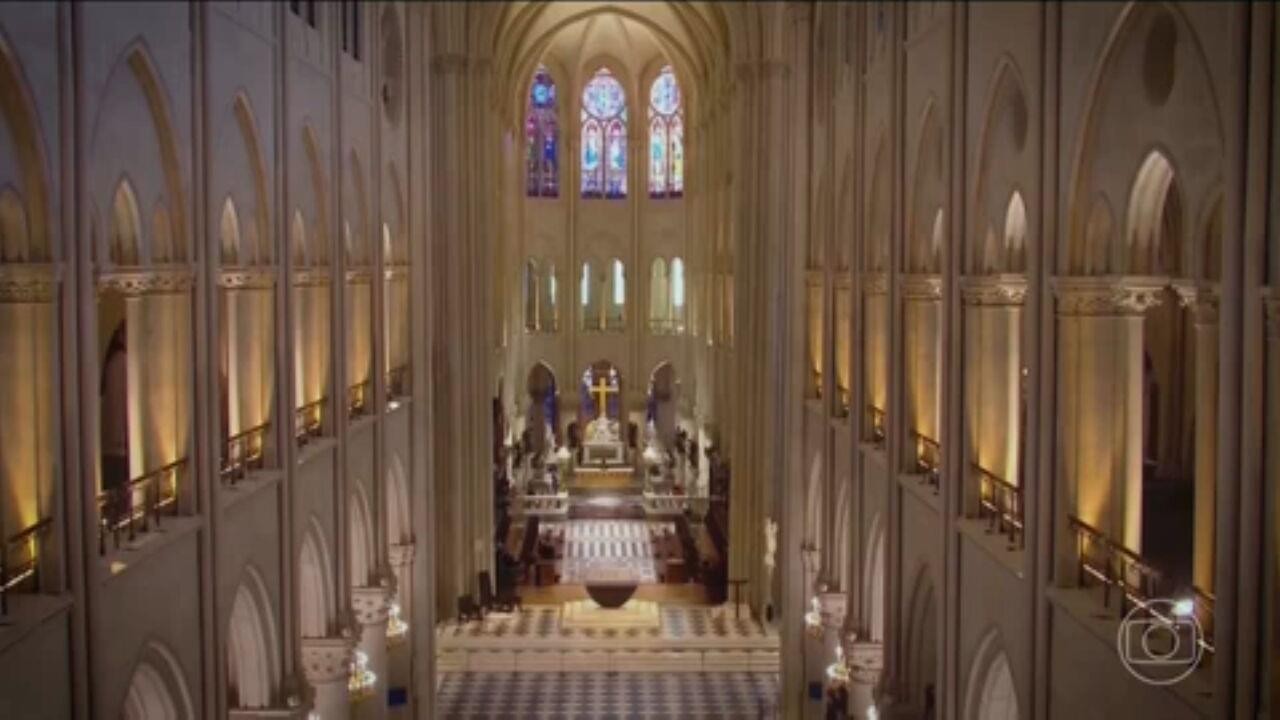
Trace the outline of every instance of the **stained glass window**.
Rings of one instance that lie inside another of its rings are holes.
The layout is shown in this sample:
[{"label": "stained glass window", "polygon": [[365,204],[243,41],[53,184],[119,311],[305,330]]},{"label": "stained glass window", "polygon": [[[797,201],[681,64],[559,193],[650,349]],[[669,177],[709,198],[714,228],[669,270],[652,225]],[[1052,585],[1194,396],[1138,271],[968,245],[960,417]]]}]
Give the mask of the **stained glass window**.
[{"label": "stained glass window", "polygon": [[625,92],[621,84],[607,68],[600,68],[584,88],[582,102],[582,197],[587,198],[599,197],[614,198],[626,198],[627,150],[627,113]]},{"label": "stained glass window", "polygon": [[670,65],[662,69],[651,86],[649,112],[649,192],[651,197],[680,197],[683,191],[683,142],[682,99],[677,80]]},{"label": "stained glass window", "polygon": [[558,197],[558,119],[556,86],[547,68],[541,64],[534,73],[530,88],[526,117],[527,193],[529,197]]}]

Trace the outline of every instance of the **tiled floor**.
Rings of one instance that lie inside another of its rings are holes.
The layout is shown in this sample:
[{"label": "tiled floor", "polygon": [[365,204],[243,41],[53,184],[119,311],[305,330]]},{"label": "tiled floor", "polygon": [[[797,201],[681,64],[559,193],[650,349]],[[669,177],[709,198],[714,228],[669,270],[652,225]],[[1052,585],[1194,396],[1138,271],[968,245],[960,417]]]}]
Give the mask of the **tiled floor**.
[{"label": "tiled floor", "polygon": [[591,720],[645,718],[692,718],[734,720],[777,717],[778,679],[775,673],[618,673],[444,673],[441,678],[437,701],[440,717],[461,719],[500,718],[543,718]]}]

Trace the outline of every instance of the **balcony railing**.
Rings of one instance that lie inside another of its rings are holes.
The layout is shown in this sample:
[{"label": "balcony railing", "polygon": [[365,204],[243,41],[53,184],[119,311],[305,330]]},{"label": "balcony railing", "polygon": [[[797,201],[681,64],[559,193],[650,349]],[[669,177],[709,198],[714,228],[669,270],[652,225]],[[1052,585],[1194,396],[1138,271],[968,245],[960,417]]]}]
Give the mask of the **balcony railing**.
[{"label": "balcony railing", "polygon": [[1208,593],[1197,587],[1193,587],[1193,594],[1194,614],[1200,626],[1202,632],[1201,643],[1202,647],[1210,653],[1215,653],[1214,636],[1214,622],[1216,598],[1213,594]]},{"label": "balcony railing", "polygon": [[865,419],[868,437],[874,444],[883,446],[886,441],[887,437],[887,428],[886,415],[885,411],[873,405],[868,405],[865,409],[866,418]]},{"label": "balcony railing", "polygon": [[[40,586],[39,563],[39,542],[52,524],[51,518],[44,518],[8,538],[0,552],[0,617],[8,614],[8,593],[18,589],[29,589],[37,592]],[[8,561],[11,556],[21,556],[20,560],[12,564]]]},{"label": "balcony railing", "polygon": [[365,415],[368,411],[369,402],[372,398],[372,383],[370,379],[351,385],[347,391],[348,418],[354,419]]},{"label": "balcony railing", "polygon": [[1024,502],[1022,489],[997,476],[978,465],[974,464],[973,469],[978,476],[979,490],[979,503],[978,512],[979,518],[988,522],[988,532],[993,533],[998,532],[1008,537],[1011,549],[1021,549],[1024,545]]},{"label": "balcony railing", "polygon": [[1103,607],[1110,608],[1113,587],[1119,595],[1119,615],[1123,618],[1134,605],[1144,605],[1149,600],[1156,596],[1156,584],[1160,577],[1160,572],[1140,555],[1107,537],[1100,531],[1075,516],[1070,516],[1069,523],[1077,537],[1077,582],[1082,587],[1090,587],[1095,582],[1103,585]]},{"label": "balcony railing", "polygon": [[295,412],[295,425],[296,441],[299,446],[304,446],[312,439],[320,436],[323,431],[323,418],[325,405],[328,397],[322,397],[298,408]]},{"label": "balcony railing", "polygon": [[261,469],[263,465],[265,438],[271,423],[267,422],[243,431],[227,439],[223,444],[220,472],[221,481],[225,484],[233,486],[248,475],[250,471]]},{"label": "balcony railing", "polygon": [[650,333],[656,335],[679,335],[685,333],[685,322],[681,319],[660,319],[652,318],[648,320]]},{"label": "balcony railing", "polygon": [[141,533],[149,532],[153,523],[156,528],[160,527],[162,514],[177,515],[179,487],[187,469],[185,458],[131,480],[119,487],[108,490],[98,495],[97,500],[99,511],[99,554],[107,554],[107,538],[112,537],[114,548],[119,549],[122,534],[132,541]]},{"label": "balcony railing", "polygon": [[388,370],[386,374],[386,389],[388,402],[392,399],[405,396],[409,393],[409,368],[406,364]]},{"label": "balcony railing", "polygon": [[910,436],[915,445],[916,455],[916,472],[922,475],[925,483],[932,487],[936,495],[939,489],[940,481],[941,447],[937,441],[912,429]]}]

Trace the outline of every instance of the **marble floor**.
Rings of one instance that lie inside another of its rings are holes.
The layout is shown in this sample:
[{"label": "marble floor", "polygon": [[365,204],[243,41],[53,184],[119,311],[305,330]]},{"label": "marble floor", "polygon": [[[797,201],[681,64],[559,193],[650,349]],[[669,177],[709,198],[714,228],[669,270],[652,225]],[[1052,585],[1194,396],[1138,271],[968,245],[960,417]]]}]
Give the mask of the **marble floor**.
[{"label": "marble floor", "polygon": [[440,717],[462,719],[498,718],[621,719],[691,718],[733,720],[777,717],[778,678],[776,673],[758,672],[723,673],[442,673],[439,683],[437,710]]}]

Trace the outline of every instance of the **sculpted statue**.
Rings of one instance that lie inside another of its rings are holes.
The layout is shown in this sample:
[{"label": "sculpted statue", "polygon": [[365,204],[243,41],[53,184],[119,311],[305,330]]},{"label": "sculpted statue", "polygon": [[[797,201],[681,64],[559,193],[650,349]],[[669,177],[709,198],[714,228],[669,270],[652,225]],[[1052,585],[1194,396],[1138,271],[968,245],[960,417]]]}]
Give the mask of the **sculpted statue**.
[{"label": "sculpted statue", "polygon": [[776,563],[777,537],[778,526],[777,522],[770,518],[766,518],[764,528],[766,546],[764,560],[766,566],[771,570],[775,567]]}]

